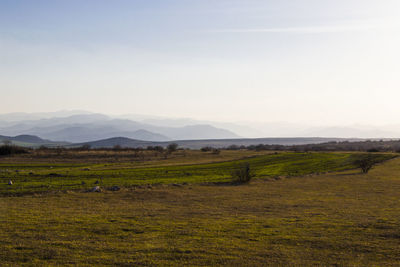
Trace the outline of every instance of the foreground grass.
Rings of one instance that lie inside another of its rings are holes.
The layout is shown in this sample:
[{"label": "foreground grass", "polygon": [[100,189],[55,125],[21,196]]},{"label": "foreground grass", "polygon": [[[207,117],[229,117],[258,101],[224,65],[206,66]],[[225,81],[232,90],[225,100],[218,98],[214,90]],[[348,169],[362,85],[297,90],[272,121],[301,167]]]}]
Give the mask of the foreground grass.
[{"label": "foreground grass", "polygon": [[[32,193],[65,190],[87,190],[96,185],[107,188],[116,185],[122,187],[130,187],[139,185],[185,183],[221,183],[230,181],[232,172],[245,163],[249,163],[257,178],[285,176],[295,176],[308,174],[347,170],[356,167],[354,162],[366,154],[360,153],[274,153],[240,159],[235,158],[229,161],[218,162],[218,158],[224,155],[218,156],[213,163],[203,163],[199,160],[188,162],[183,160],[184,164],[179,162],[155,165],[152,161],[146,162],[147,166],[133,162],[117,163],[113,162],[99,163],[57,163],[53,164],[37,162],[0,163],[0,195],[18,195]],[[370,155],[378,162],[393,158],[393,154],[377,154]],[[11,178],[13,185],[7,185]]]},{"label": "foreground grass", "polygon": [[271,265],[288,265],[398,266],[400,262],[400,159],[394,159],[376,167],[366,176],[353,171],[283,179],[256,180],[248,185],[236,186],[223,186],[191,185],[180,187],[160,185],[145,189],[126,189],[118,192],[90,193],[71,192],[0,198],[0,261],[2,266],[31,265],[77,265],[82,266],[105,265],[123,266],[146,265],[199,265],[237,265],[248,266]]}]

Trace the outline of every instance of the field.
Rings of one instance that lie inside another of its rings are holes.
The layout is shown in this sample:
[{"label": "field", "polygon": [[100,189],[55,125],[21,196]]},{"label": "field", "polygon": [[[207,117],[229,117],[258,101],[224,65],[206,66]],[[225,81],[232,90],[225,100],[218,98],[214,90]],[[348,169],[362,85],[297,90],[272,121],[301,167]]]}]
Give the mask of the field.
[{"label": "field", "polygon": [[[400,177],[400,159],[393,154],[371,154],[378,163],[367,175],[354,168],[356,160],[366,155],[361,153],[315,153],[224,151],[217,155],[198,151],[178,151],[167,157],[149,152],[138,156],[125,152],[104,152],[49,155],[25,155],[1,158],[0,189],[0,265],[77,265],[81,266],[106,265],[122,266],[145,265],[155,266],[186,265],[241,265],[245,266],[274,265],[346,265],[355,266],[376,265],[400,265]],[[231,172],[248,162],[256,175],[249,184],[231,183]],[[104,191],[100,193],[89,192],[97,180]],[[122,187],[118,192],[108,190],[115,185]],[[11,186],[6,183],[11,179],[15,182]]]},{"label": "field", "polygon": [[[0,195],[21,195],[29,193],[49,192],[50,191],[89,190],[97,185],[105,189],[113,186],[128,187],[163,184],[229,183],[232,179],[232,172],[245,164],[249,163],[255,175],[260,178],[286,176],[292,176],[345,170],[355,168],[354,162],[365,154],[337,153],[276,153],[240,151],[227,151],[217,154],[182,150],[166,156],[160,153],[148,151],[127,151],[119,152],[107,151],[83,152],[79,153],[68,151],[58,155],[29,155],[5,159],[1,162]],[[374,154],[375,161],[382,161],[394,156],[390,154]],[[12,186],[7,185],[9,180],[13,182]]]}]

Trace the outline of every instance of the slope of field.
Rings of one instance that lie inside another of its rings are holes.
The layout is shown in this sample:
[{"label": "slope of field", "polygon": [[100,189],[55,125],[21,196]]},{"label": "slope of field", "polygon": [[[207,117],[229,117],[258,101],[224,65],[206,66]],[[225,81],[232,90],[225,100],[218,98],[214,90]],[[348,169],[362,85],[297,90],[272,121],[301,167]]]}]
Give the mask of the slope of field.
[{"label": "slope of field", "polygon": [[[227,185],[213,186],[207,185],[173,186],[123,190],[118,192],[90,193],[77,192],[9,197],[0,197],[0,263],[5,266],[31,265],[128,266],[146,265],[151,266],[204,266],[208,265],[245,266],[397,266],[400,261],[400,177],[400,159],[394,159],[376,167],[367,174],[360,174],[355,171],[279,179],[255,180],[248,185],[236,186]],[[300,153],[298,157],[313,157]]]},{"label": "slope of field", "polygon": [[[179,164],[166,166],[141,166],[135,162],[115,163],[95,163],[89,164],[78,161],[80,163],[58,163],[52,164],[46,163],[0,163],[0,167],[2,171],[0,181],[0,194],[10,195],[15,194],[33,193],[47,191],[68,190],[77,189],[88,190],[97,185],[105,188],[113,186],[128,187],[136,185],[186,183],[219,183],[231,181],[232,172],[248,162],[257,178],[270,177],[303,175],[307,174],[345,170],[355,168],[354,162],[365,155],[361,153],[286,153],[275,153],[243,159],[223,162],[200,164],[192,164],[188,163],[184,165]],[[372,154],[377,162],[392,158],[393,154]],[[10,178],[14,185],[7,185]]]}]

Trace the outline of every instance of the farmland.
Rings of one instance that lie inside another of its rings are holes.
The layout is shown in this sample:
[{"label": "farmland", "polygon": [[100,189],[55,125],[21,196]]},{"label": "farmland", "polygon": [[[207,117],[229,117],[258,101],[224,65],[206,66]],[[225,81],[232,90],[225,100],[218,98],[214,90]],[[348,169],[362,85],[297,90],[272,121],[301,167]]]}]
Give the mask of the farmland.
[{"label": "farmland", "polygon": [[[145,152],[139,156],[135,156],[135,152],[126,152],[121,155],[117,152],[112,154],[104,154],[96,151],[93,155],[83,154],[74,158],[70,158],[70,162],[62,162],[62,157],[51,162],[47,161],[36,162],[30,158],[13,158],[12,162],[0,162],[2,173],[0,189],[0,194],[7,195],[19,195],[29,193],[35,193],[51,191],[88,190],[95,185],[106,188],[114,186],[127,187],[145,185],[166,184],[226,183],[231,181],[231,173],[245,163],[250,164],[255,176],[261,178],[269,177],[294,176],[343,170],[355,168],[354,162],[365,154],[337,153],[273,153],[225,152],[218,154],[184,151],[176,151],[174,156],[160,157],[157,153]],[[374,156],[378,162],[393,157],[391,154],[375,154]],[[92,163],[84,157],[98,157]],[[113,156],[117,155],[121,157],[119,161]],[[13,182],[12,186],[8,185],[9,179]]]},{"label": "farmland", "polygon": [[[49,155],[32,154],[1,158],[0,213],[0,262],[4,265],[78,265],[82,266],[105,265],[129,266],[136,265],[308,265],[397,265],[400,261],[400,248],[399,228],[400,209],[398,203],[400,196],[400,160],[395,154],[371,153],[378,164],[367,174],[361,174],[355,163],[365,153],[303,153],[283,152],[223,151],[219,154],[196,151],[177,151],[166,157],[149,151],[137,157],[129,152],[89,152]],[[232,171],[248,162],[255,176],[249,184],[232,184]],[[100,193],[88,192],[96,183],[104,190]],[[108,190],[113,186],[120,186],[119,192]],[[11,179],[14,185],[6,184]]]}]

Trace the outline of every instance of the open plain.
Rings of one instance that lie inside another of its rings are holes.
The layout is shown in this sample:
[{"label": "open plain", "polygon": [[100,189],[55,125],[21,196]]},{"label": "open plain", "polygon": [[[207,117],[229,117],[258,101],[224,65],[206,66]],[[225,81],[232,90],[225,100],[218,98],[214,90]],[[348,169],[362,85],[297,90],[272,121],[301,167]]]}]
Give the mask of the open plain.
[{"label": "open plain", "polygon": [[[144,265],[154,266],[187,265],[244,265],[248,266],[277,265],[349,265],[354,266],[377,265],[394,266],[400,263],[400,159],[393,154],[373,154],[379,162],[368,174],[362,174],[352,164],[365,153],[274,153],[242,151],[222,151],[218,156],[208,152],[192,151],[178,151],[165,158],[152,153],[138,160],[127,152],[113,152],[108,157],[98,152],[81,152],[86,164],[79,163],[79,153],[74,156],[62,154],[48,158],[34,154],[1,158],[0,213],[0,263],[5,266],[28,265],[77,265],[82,266],[105,265],[123,266]],[[249,162],[255,176],[249,184],[230,183],[232,170],[244,162]],[[98,180],[103,192],[89,192]],[[120,188],[117,192],[109,189],[116,185]],[[13,179],[13,185],[6,184],[9,179]]]}]

